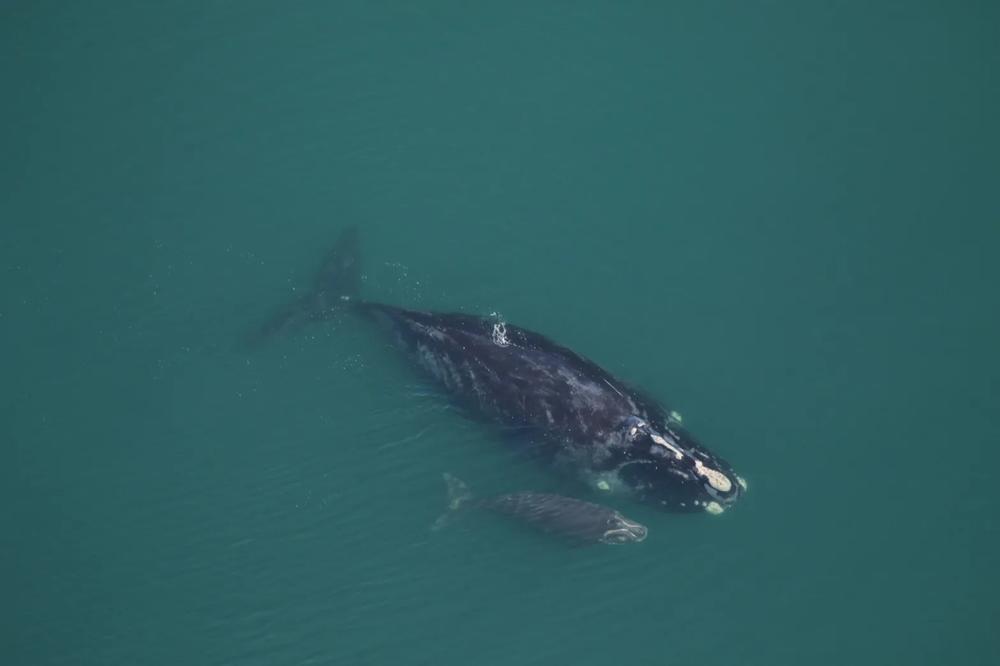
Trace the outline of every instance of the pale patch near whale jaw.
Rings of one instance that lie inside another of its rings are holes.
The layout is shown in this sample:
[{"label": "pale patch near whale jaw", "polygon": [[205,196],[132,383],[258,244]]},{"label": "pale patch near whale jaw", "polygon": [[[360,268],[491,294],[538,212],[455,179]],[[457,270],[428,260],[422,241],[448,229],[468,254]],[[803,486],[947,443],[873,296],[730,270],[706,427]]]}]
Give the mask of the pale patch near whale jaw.
[{"label": "pale patch near whale jaw", "polygon": [[707,512],[713,515],[718,515],[724,512],[725,508],[717,502],[711,501],[706,503],[704,507]]}]

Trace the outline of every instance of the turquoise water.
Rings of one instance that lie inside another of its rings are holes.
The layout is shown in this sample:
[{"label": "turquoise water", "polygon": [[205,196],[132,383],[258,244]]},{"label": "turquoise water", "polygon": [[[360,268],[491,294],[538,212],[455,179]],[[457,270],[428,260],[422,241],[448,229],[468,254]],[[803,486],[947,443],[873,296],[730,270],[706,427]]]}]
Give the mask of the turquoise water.
[{"label": "turquoise water", "polygon": [[[0,340],[3,350],[0,545],[0,662],[6,665],[89,664],[993,664],[998,662],[997,422],[1000,367],[998,155],[998,10],[991,3],[496,3],[47,3],[5,2],[0,10],[0,220]],[[679,408],[690,428],[749,479],[750,494],[724,516],[676,516],[619,501],[618,508],[651,527],[645,543],[621,547],[570,548],[482,514],[433,533],[429,528],[446,504],[442,472],[458,474],[478,493],[569,488],[452,406],[366,323],[345,317],[248,352],[239,338],[306,286],[326,247],[351,223],[362,228],[367,297],[404,306],[488,313],[545,333]]]}]

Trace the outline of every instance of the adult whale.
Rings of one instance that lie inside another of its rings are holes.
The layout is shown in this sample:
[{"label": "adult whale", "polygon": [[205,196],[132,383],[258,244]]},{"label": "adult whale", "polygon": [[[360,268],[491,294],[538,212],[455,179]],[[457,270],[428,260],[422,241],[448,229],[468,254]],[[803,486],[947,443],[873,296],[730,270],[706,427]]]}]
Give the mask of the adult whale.
[{"label": "adult whale", "polygon": [[729,464],[696,441],[667,408],[642,395],[589,360],[539,334],[492,318],[455,313],[423,312],[362,300],[358,296],[361,268],[356,228],[345,230],[326,257],[309,291],[274,315],[257,333],[261,339],[349,310],[384,325],[419,364],[439,380],[448,391],[471,410],[518,429],[553,466],[571,472],[587,484],[604,491],[632,495],[635,499],[670,510],[718,513],[741,497],[747,486]]}]

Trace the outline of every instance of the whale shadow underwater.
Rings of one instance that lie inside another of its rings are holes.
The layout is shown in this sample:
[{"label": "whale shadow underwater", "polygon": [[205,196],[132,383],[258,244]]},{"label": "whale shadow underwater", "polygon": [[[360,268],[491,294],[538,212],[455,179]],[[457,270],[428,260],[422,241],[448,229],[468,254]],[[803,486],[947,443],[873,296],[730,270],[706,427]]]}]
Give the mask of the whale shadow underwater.
[{"label": "whale shadow underwater", "polygon": [[542,335],[492,318],[467,314],[419,311],[361,299],[361,266],[358,228],[345,229],[325,258],[305,295],[280,309],[253,334],[256,343],[350,312],[381,327],[468,412],[508,427],[520,434],[552,469],[572,475],[588,487],[609,495],[622,495],[667,511],[720,513],[740,498],[748,486],[730,464],[697,441],[668,408],[627,385],[588,359]]}]

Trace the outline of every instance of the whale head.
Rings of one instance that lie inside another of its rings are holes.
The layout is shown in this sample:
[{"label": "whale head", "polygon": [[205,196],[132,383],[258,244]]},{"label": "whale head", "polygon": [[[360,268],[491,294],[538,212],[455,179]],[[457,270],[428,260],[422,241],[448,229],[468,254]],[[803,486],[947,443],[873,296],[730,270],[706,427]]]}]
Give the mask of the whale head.
[{"label": "whale head", "polygon": [[607,528],[599,540],[602,543],[615,545],[627,543],[640,542],[646,538],[648,530],[644,525],[630,520],[621,515],[616,512],[613,517],[609,519]]},{"label": "whale head", "polygon": [[624,424],[624,437],[627,448],[625,460],[618,466],[617,473],[623,485],[630,489],[640,500],[670,511],[704,511],[715,514],[721,513],[746,491],[746,482],[735,474],[730,465],[701,446],[685,431],[676,424],[669,424],[659,429],[640,417],[631,417]]}]

